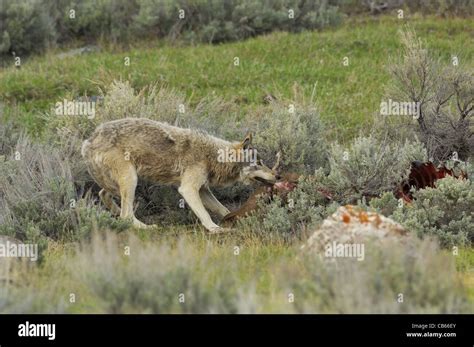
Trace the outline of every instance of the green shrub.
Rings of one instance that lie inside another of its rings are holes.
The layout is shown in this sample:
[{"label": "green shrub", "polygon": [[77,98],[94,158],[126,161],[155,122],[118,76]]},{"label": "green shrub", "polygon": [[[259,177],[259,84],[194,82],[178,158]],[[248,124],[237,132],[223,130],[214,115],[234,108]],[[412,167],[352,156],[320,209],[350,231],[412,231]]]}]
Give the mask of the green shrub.
[{"label": "green shrub", "polygon": [[325,131],[317,110],[313,107],[301,105],[294,105],[294,112],[290,112],[290,109],[286,106],[275,103],[270,104],[270,111],[261,119],[259,119],[254,143],[261,156],[265,162],[273,162],[276,154],[281,151],[282,157],[280,168],[282,172],[312,173],[317,169],[322,168],[327,168],[327,148],[325,136]]},{"label": "green shrub", "polygon": [[474,15],[474,1],[470,0],[412,0],[408,1],[392,0],[388,0],[383,2],[371,1],[349,0],[338,0],[333,3],[338,6],[341,12],[350,15],[355,15],[363,13],[369,13],[374,15],[385,14],[389,14],[396,10],[401,9],[411,14],[432,15],[436,15],[442,17],[457,16],[466,17]]},{"label": "green shrub", "polygon": [[[66,0],[51,2],[47,0],[23,0],[12,2],[3,0],[0,4],[0,23],[5,23],[0,29],[0,55],[15,51],[17,55],[41,51],[48,46],[57,42],[62,43],[79,39],[90,41],[104,38],[114,42],[127,43],[132,42],[136,37],[181,38],[193,41],[215,43],[243,39],[277,30],[297,31],[318,29],[339,24],[342,18],[336,6],[325,0],[320,0],[308,2],[301,0],[294,2],[283,0],[262,2],[245,0],[230,0],[226,1],[214,0],[205,1],[197,0],[103,0],[99,1],[85,0],[80,1]],[[294,9],[294,18],[289,18],[288,9]],[[179,18],[180,10],[184,11],[184,18]],[[71,19],[71,10],[75,12]]]},{"label": "green shrub", "polygon": [[76,190],[75,179],[72,175],[68,157],[57,149],[46,145],[32,143],[24,136],[19,139],[14,152],[0,162],[0,234],[5,234],[27,242],[38,243],[43,250],[48,240],[77,241],[89,236],[93,228],[97,226],[106,226],[115,230],[125,230],[131,223],[116,220],[107,212],[96,208],[94,201],[88,196],[83,196]]},{"label": "green shrub", "polygon": [[84,37],[88,39],[106,38],[114,42],[119,41],[126,42],[132,38],[133,33],[131,29],[134,19],[135,14],[138,13],[138,3],[133,0],[103,0],[99,1],[87,1],[71,2],[62,12],[66,13],[69,8],[75,9],[76,15],[76,19],[64,21],[69,32],[73,34],[74,38],[79,38]]},{"label": "green shrub", "polygon": [[42,51],[56,41],[56,34],[53,21],[46,9],[42,0],[27,0],[9,1],[1,0],[0,5],[0,55],[15,52],[16,55],[22,55],[26,53],[37,52]]},{"label": "green shrub", "polygon": [[436,187],[422,189],[414,192],[414,201],[409,204],[399,204],[393,193],[386,193],[380,198],[374,199],[370,202],[370,206],[387,216],[397,221],[410,231],[416,233],[419,237],[436,236],[443,247],[460,246],[472,246],[474,239],[474,187],[471,180],[453,178],[449,176],[436,182]]},{"label": "green shrub", "polygon": [[[177,2],[172,2],[165,0],[139,0],[140,10],[135,19],[137,31],[143,34],[151,33],[172,38],[183,37],[189,40],[216,43],[243,39],[277,30],[297,31],[318,29],[339,24],[342,18],[337,8],[327,1],[319,0],[310,2],[302,1],[291,2],[286,0],[270,1],[230,0],[225,2],[217,0],[204,1],[188,0],[181,0]],[[178,19],[178,12],[181,8],[185,11],[185,19]],[[289,9],[294,10],[294,18],[289,18]]]},{"label": "green shrub", "polygon": [[379,197],[372,199],[369,204],[371,208],[375,210],[383,215],[388,217],[392,215],[395,211],[401,204],[399,199],[398,201],[393,192],[385,192]]},{"label": "green shrub", "polygon": [[427,188],[414,193],[414,200],[412,204],[396,210],[393,215],[393,218],[403,224],[407,229],[417,233],[418,236],[423,237],[427,235],[433,235],[437,236],[444,247],[450,247],[454,245],[461,246],[471,246],[474,240],[474,186],[470,180],[456,179],[448,176],[447,178],[437,181],[436,188]]},{"label": "green shrub", "polygon": [[419,142],[391,143],[386,138],[381,140],[373,136],[355,138],[348,149],[338,144],[334,144],[331,148],[329,158],[330,172],[324,183],[334,193],[336,201],[343,203],[353,203],[365,197],[376,197],[386,191],[391,191],[409,175],[412,160],[426,161],[426,150]]},{"label": "green shrub", "polygon": [[474,14],[474,2],[471,0],[414,0],[412,1],[407,1],[406,5],[411,11],[415,12],[419,12],[423,14],[435,14],[439,16],[469,16]]},{"label": "green shrub", "polygon": [[474,102],[472,98],[474,91],[474,70],[470,67],[465,65],[461,56],[452,56],[448,62],[444,63],[426,48],[423,42],[416,36],[415,32],[408,28],[400,33],[403,46],[401,54],[390,62],[390,72],[392,76],[392,82],[387,89],[385,98],[400,102],[419,103],[419,113],[418,117],[405,116],[399,117],[385,115],[382,119],[383,130],[391,129],[391,135],[397,138],[412,138],[416,135],[427,149],[428,155],[435,164],[441,163],[455,156],[462,160],[468,160],[474,150],[474,138],[471,124],[474,117]]}]

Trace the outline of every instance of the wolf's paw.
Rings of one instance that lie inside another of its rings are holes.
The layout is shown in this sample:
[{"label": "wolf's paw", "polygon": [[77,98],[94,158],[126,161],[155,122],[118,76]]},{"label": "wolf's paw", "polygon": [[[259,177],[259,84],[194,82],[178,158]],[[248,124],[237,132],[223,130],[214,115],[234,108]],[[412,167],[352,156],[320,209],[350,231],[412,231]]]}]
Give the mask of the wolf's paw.
[{"label": "wolf's paw", "polygon": [[135,218],[133,221],[133,226],[139,228],[144,229],[148,229],[156,227],[156,225],[155,224],[149,225],[147,225],[143,223],[137,219]]},{"label": "wolf's paw", "polygon": [[229,228],[225,228],[218,226],[216,226],[208,229],[210,235],[211,234],[218,234],[227,233],[231,231],[231,229]]}]

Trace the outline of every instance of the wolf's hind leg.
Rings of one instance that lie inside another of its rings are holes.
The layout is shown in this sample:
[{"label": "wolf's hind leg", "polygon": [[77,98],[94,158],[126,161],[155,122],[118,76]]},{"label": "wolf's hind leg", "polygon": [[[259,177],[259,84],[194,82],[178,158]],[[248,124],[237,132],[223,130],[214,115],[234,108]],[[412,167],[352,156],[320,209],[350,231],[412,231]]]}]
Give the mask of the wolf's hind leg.
[{"label": "wolf's hind leg", "polygon": [[200,191],[201,200],[206,208],[215,213],[221,218],[222,218],[231,212],[223,205],[218,200],[213,194],[208,187],[202,187]]},{"label": "wolf's hind leg", "polygon": [[104,189],[103,189],[99,192],[99,196],[102,202],[110,211],[114,216],[119,216],[121,212],[120,208],[115,202],[113,199],[113,195]]},{"label": "wolf's hind leg", "polygon": [[129,162],[121,163],[121,167],[115,172],[119,172],[118,176],[116,180],[118,184],[121,198],[121,204],[120,217],[123,219],[132,219],[134,226],[141,228],[145,228],[150,227],[141,222],[135,217],[133,205],[135,196],[135,192],[138,180],[137,173],[135,167]]}]

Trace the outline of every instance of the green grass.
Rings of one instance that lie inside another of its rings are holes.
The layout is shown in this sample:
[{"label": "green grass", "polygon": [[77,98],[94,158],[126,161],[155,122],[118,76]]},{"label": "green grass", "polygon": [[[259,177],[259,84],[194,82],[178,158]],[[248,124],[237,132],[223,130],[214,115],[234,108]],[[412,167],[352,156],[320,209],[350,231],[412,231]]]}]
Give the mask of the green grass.
[{"label": "green grass", "polygon": [[[97,53],[62,59],[58,59],[56,51],[51,51],[47,55],[24,60],[21,69],[7,68],[0,71],[0,96],[7,104],[7,114],[12,105],[19,107],[22,115],[20,121],[30,130],[36,132],[41,129],[41,113],[63,98],[97,94],[98,88],[106,85],[115,79],[130,80],[133,86],[139,88],[152,83],[159,83],[184,92],[192,104],[204,97],[217,96],[240,103],[244,112],[251,114],[253,108],[262,103],[263,96],[269,93],[288,100],[305,98],[309,102],[314,89],[313,101],[317,104],[333,135],[340,140],[350,138],[370,123],[373,115],[378,109],[385,85],[389,80],[386,66],[390,56],[396,54],[399,47],[397,31],[408,22],[391,17],[353,19],[339,28],[322,32],[307,32],[299,34],[275,33],[241,42],[220,45],[172,46],[160,41],[150,42],[138,42],[131,48],[123,51],[117,47],[108,47]],[[442,60],[449,62],[452,56],[462,51],[461,64],[472,64],[474,60],[474,45],[470,44],[474,31],[474,21],[466,19],[413,18],[408,21],[432,50],[439,53]],[[123,57],[131,57],[131,66],[125,66]],[[234,57],[240,57],[240,66],[233,66]],[[343,57],[349,57],[349,66],[343,66]]]}]

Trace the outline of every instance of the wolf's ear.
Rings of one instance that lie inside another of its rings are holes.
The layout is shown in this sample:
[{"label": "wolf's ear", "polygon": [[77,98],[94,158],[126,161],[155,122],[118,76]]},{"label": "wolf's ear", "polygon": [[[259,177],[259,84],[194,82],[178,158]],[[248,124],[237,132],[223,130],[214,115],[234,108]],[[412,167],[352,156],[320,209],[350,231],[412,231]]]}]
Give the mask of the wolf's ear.
[{"label": "wolf's ear", "polygon": [[244,150],[249,148],[252,142],[252,134],[250,131],[246,136],[241,145]]}]

